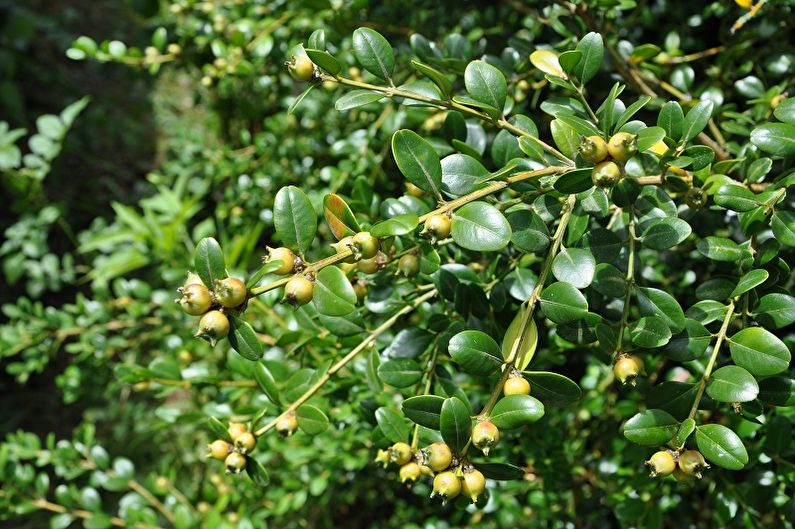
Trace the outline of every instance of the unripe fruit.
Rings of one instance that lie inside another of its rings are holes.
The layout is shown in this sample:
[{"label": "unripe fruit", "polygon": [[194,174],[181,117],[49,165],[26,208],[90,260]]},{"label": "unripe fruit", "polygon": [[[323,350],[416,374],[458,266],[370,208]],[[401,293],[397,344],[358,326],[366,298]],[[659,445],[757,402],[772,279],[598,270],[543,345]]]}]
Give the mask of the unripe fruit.
[{"label": "unripe fruit", "polygon": [[401,483],[412,483],[416,482],[419,478],[421,474],[421,469],[419,465],[415,462],[411,462],[404,465],[400,467],[399,475]]},{"label": "unripe fruit", "polygon": [[227,277],[221,280],[216,281],[214,288],[215,297],[217,302],[222,306],[228,308],[233,308],[238,306],[245,302],[247,294],[247,290],[244,282],[236,278]]},{"label": "unripe fruit", "polygon": [[283,263],[278,268],[273,271],[275,274],[284,275],[292,273],[295,267],[295,254],[289,249],[285,247],[281,247],[277,248],[268,248],[269,254],[267,258],[267,262],[270,262],[278,260]]},{"label": "unripe fruit", "polygon": [[625,132],[618,132],[611,137],[608,142],[608,152],[613,159],[624,162],[628,160],[637,153],[636,135]]},{"label": "unripe fruit", "polygon": [[617,164],[611,161],[604,161],[593,167],[592,174],[592,181],[595,186],[602,188],[609,188],[615,185],[621,179],[621,170]]},{"label": "unripe fruit", "polygon": [[390,461],[399,465],[406,465],[412,458],[412,450],[408,443],[398,442],[389,447],[389,453]]},{"label": "unripe fruit", "polygon": [[230,451],[231,447],[226,441],[222,440],[216,440],[208,445],[209,452],[207,455],[207,457],[219,460],[225,460]]},{"label": "unripe fruit", "polygon": [[186,278],[183,284],[183,287],[188,287],[186,286],[196,284],[200,285],[204,285],[204,284],[200,277],[196,273],[188,271],[186,275]]},{"label": "unripe fruit", "polygon": [[359,270],[363,273],[368,274],[373,274],[377,272],[380,268],[378,260],[378,256],[367,259],[363,259],[359,261],[357,265]]},{"label": "unripe fruit", "polygon": [[629,383],[633,385],[635,384],[635,380],[640,373],[642,366],[642,362],[638,357],[630,355],[622,356],[616,361],[613,367],[614,376],[623,384]]},{"label": "unripe fruit", "polygon": [[446,502],[456,497],[461,491],[462,487],[461,480],[451,471],[446,471],[439,474],[434,478],[433,485],[433,490],[430,497],[439,496]]},{"label": "unripe fruit", "polygon": [[353,283],[353,288],[355,293],[357,297],[357,302],[360,302],[366,297],[368,289],[367,288],[367,283],[363,281],[357,281]]},{"label": "unripe fruit", "polygon": [[526,395],[530,394],[531,388],[530,384],[522,375],[509,377],[505,383],[503,389],[504,396],[519,395]]},{"label": "unripe fruit", "polygon": [[500,434],[498,429],[491,421],[484,421],[479,423],[472,429],[472,441],[475,446],[483,451],[484,455],[488,456],[490,449],[494,447],[499,440]]},{"label": "unripe fruit", "polygon": [[236,438],[234,442],[236,448],[240,451],[245,454],[252,452],[256,446],[256,437],[250,432],[245,432]]},{"label": "unripe fruit", "polygon": [[232,473],[236,474],[241,472],[245,468],[246,464],[246,457],[242,454],[233,451],[226,457],[225,461],[225,465],[227,473]]},{"label": "unripe fruit", "polygon": [[356,245],[355,245],[353,236],[346,236],[338,242],[330,245],[335,249],[337,255],[347,250],[351,250],[351,255],[343,260],[344,263],[354,263],[362,257]]},{"label": "unripe fruit", "polygon": [[298,422],[293,414],[289,414],[282,417],[278,420],[275,426],[277,432],[286,437],[288,437],[294,434],[298,427]]},{"label": "unripe fruit", "polygon": [[199,315],[203,314],[209,310],[212,304],[212,298],[209,290],[203,284],[197,283],[184,286],[178,290],[183,296],[176,300],[186,314],[193,315]]},{"label": "unripe fruit", "polygon": [[227,432],[234,443],[240,436],[248,431],[247,425],[242,423],[231,423],[230,421]]},{"label": "unripe fruit", "polygon": [[704,206],[707,202],[707,194],[700,188],[692,188],[687,191],[685,198],[686,202],[688,206],[694,209],[699,209]]},{"label": "unripe fruit", "polygon": [[688,450],[679,455],[678,462],[678,466],[682,471],[683,473],[701,478],[701,472],[709,468],[709,466],[700,452],[695,450]]},{"label": "unripe fruit", "polygon": [[303,276],[297,276],[290,279],[285,286],[284,296],[284,300],[296,306],[304,305],[305,304],[312,300],[314,287],[312,282]]},{"label": "unripe fruit", "polygon": [[676,468],[676,462],[672,454],[666,450],[661,450],[652,455],[648,461],[646,461],[646,465],[650,467],[650,477],[655,477],[659,476],[664,477],[672,474]]},{"label": "unripe fruit", "polygon": [[608,155],[608,144],[602,137],[594,135],[595,136],[589,136],[584,138],[579,147],[579,152],[584,161],[591,164],[596,164],[605,160]]},{"label": "unripe fruit", "polygon": [[435,214],[426,220],[422,234],[429,233],[433,241],[447,238],[450,234],[451,228],[451,222],[448,216],[441,214]]},{"label": "unripe fruit", "polygon": [[448,445],[442,442],[435,442],[425,449],[427,454],[426,461],[427,466],[435,472],[440,472],[448,468],[452,461],[452,453]]},{"label": "unripe fruit", "polygon": [[472,503],[476,503],[480,495],[485,491],[486,483],[485,476],[479,471],[475,469],[464,473],[462,485],[462,493],[471,499]]},{"label": "unripe fruit", "polygon": [[399,261],[398,266],[399,271],[408,277],[416,275],[419,271],[419,260],[417,256],[411,253],[402,256]]},{"label": "unripe fruit", "polygon": [[295,80],[303,82],[311,80],[314,75],[314,63],[306,56],[301,55],[297,56],[293,56],[291,61],[287,62],[288,69],[291,75]]},{"label": "unripe fruit", "polygon": [[410,182],[406,182],[406,186],[407,194],[411,196],[418,197],[422,197],[425,193],[421,188]]},{"label": "unripe fruit", "polygon": [[220,339],[228,335],[230,327],[229,321],[226,315],[216,309],[207,313],[200,319],[199,326],[196,336],[200,337],[208,341],[213,345]]},{"label": "unripe fruit", "polygon": [[361,254],[361,258],[366,259],[374,258],[380,249],[380,244],[379,239],[373,236],[368,232],[358,232],[353,238],[353,242],[358,248]]}]

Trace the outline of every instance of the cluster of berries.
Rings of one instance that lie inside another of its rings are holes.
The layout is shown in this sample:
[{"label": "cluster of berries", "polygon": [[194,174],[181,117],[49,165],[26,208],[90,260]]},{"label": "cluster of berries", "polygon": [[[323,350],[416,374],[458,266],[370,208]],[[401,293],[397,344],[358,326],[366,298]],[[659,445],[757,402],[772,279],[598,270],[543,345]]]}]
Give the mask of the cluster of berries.
[{"label": "cluster of berries", "polygon": [[228,313],[232,311],[239,312],[244,308],[247,298],[248,291],[244,283],[240,279],[229,277],[217,280],[210,290],[202,281],[199,276],[193,273],[189,273],[183,286],[177,290],[182,296],[175,300],[187,314],[201,317],[196,335],[208,341],[214,345],[216,341],[228,335],[230,328]]},{"label": "cluster of berries", "polygon": [[673,475],[679,482],[694,477],[701,479],[703,471],[710,468],[703,456],[699,451],[693,450],[678,451],[666,450],[660,450],[652,455],[649,460],[645,462],[650,469],[650,477],[664,477]]},{"label": "cluster of berries", "polygon": [[617,132],[606,141],[600,136],[589,136],[584,138],[579,147],[579,153],[583,160],[590,164],[596,164],[592,171],[592,180],[594,185],[601,188],[610,188],[619,182],[623,172],[622,165],[638,152],[635,135],[625,132]]},{"label": "cluster of berries", "polygon": [[256,445],[257,439],[253,433],[249,431],[246,425],[242,423],[230,423],[227,432],[232,441],[231,444],[224,440],[218,439],[209,444],[207,457],[223,461],[227,472],[236,474],[239,473],[246,467],[247,459],[246,455],[251,453],[255,449]]}]

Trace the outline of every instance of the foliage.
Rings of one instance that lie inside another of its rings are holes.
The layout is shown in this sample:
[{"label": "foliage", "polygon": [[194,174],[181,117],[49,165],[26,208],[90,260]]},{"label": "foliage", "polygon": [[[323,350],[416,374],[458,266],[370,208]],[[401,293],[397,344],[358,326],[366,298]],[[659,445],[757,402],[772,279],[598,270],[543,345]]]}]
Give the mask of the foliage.
[{"label": "foliage", "polygon": [[[201,110],[161,110],[161,155],[144,198],[116,197],[109,220],[98,216],[62,256],[47,251],[48,232],[61,216],[42,191],[64,136],[86,100],[40,119],[25,148],[15,124],[0,125],[2,181],[31,205],[11,228],[0,251],[8,281],[26,277],[30,297],[85,283],[90,289],[57,306],[24,298],[4,306],[0,342],[6,372],[24,387],[69,352],[68,366],[56,377],[62,400],[84,410],[70,440],[17,430],[0,447],[0,517],[22,524],[48,520],[51,527],[299,527],[522,526],[529,519],[544,525],[791,527],[795,518],[792,367],[794,207],[795,105],[787,96],[795,51],[785,38],[793,11],[790,2],[715,2],[677,7],[619,2],[502,3],[463,13],[457,3],[417,2],[407,14],[403,3],[241,2],[173,2],[145,12],[152,34],[135,44],[80,35],[65,52],[70,60],[124,64],[163,83],[159,108],[170,108],[178,92]],[[255,435],[253,448],[241,439],[240,427]],[[451,459],[431,454],[445,444]],[[87,264],[76,275],[72,256]]]}]

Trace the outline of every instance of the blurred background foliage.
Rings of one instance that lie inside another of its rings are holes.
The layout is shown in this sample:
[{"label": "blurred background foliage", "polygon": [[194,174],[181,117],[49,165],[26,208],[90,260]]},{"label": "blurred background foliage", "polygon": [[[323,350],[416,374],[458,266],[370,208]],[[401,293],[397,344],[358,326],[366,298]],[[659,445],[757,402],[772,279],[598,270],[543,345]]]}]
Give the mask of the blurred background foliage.
[{"label": "blurred background foliage", "polygon": [[[509,79],[509,94],[541,123],[540,103],[554,94],[526,59],[535,47],[565,48],[588,31],[599,30],[617,53],[589,87],[591,101],[601,101],[621,75],[620,64],[643,64],[641,80],[623,80],[640,93],[646,88],[671,99],[710,98],[721,107],[721,133],[734,156],[746,154],[749,126],[770,116],[770,100],[792,88],[795,53],[793,1],[773,0],[737,31],[731,29],[747,11],[733,2],[590,0],[583,2],[467,1],[369,2],[365,0],[60,0],[0,0],[0,121],[0,179],[5,205],[0,214],[3,311],[0,329],[0,423],[7,442],[0,449],[0,463],[14,468],[3,476],[0,513],[10,527],[66,527],[73,518],[30,500],[46,495],[71,508],[96,512],[85,527],[143,523],[185,527],[217,527],[538,527],[790,527],[795,516],[793,463],[782,478],[763,463],[738,473],[716,473],[692,486],[650,481],[641,465],[648,451],[630,444],[618,433],[622,422],[637,411],[637,392],[604,387],[606,363],[579,349],[550,354],[549,363],[586,390],[580,405],[551,414],[513,445],[511,458],[527,466],[526,480],[498,484],[486,509],[471,512],[445,507],[401,486],[391,473],[372,464],[372,415],[361,409],[367,390],[350,378],[335,382],[328,396],[336,427],[319,437],[268,438],[262,449],[273,482],[263,491],[246,480],[228,479],[202,461],[208,436],[205,416],[245,415],[265,405],[264,398],[245,384],[252,378],[226,343],[214,349],[191,337],[193,330],[172,301],[198,239],[213,235],[223,244],[229,269],[240,276],[256,267],[272,232],[272,197],[281,186],[297,182],[317,204],[327,192],[351,193],[357,181],[383,198],[403,194],[403,184],[388,148],[394,129],[439,127],[428,111],[386,103],[338,113],[332,107],[341,89],[326,85],[311,91],[292,114],[287,112],[301,91],[282,67],[294,48],[320,27],[352,77],[363,75],[350,57],[350,32],[363,24],[384,33],[406,61],[417,35],[459,49],[464,62],[488,53],[518,72]],[[271,340],[269,356],[299,366],[336,341],[325,339],[298,351],[303,336],[290,312],[263,303],[257,329]],[[138,380],[130,366],[144,366],[168,380],[175,370],[187,370],[207,382],[177,386]],[[49,480],[33,468],[52,463]],[[363,206],[377,216],[379,199]],[[151,494],[172,519],[158,513]],[[670,281],[685,281],[679,269]]]}]

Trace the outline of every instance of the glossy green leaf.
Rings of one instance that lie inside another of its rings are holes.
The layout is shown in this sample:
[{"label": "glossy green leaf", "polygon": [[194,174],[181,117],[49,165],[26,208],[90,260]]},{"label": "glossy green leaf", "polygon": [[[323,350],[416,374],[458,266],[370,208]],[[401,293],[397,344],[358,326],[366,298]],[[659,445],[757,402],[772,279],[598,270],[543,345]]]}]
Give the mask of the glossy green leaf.
[{"label": "glossy green leaf", "polygon": [[685,329],[680,333],[672,337],[662,350],[663,354],[679,362],[684,362],[697,359],[702,357],[713,338],[712,333],[708,330],[699,322],[693,319],[685,318]]},{"label": "glossy green leaf", "polygon": [[505,104],[507,93],[507,85],[505,77],[499,69],[481,60],[477,60],[469,63],[466,68],[464,74],[464,80],[466,89],[469,95],[474,99],[484,104],[491,106],[501,112]]},{"label": "glossy green leaf", "polygon": [[791,247],[795,247],[795,213],[784,210],[779,210],[774,213],[771,218],[771,227],[777,241],[783,244]]},{"label": "glossy green leaf", "polygon": [[665,250],[673,247],[683,242],[690,234],[692,230],[689,224],[683,219],[675,218],[663,218],[649,224],[645,231],[643,232],[641,240],[644,245],[655,250]]},{"label": "glossy green leaf", "polygon": [[657,121],[657,125],[665,130],[665,134],[676,142],[681,140],[684,121],[684,114],[682,109],[678,102],[672,101],[668,101],[661,109]]},{"label": "glossy green leaf", "polygon": [[438,87],[445,98],[449,97],[452,91],[453,87],[452,83],[447,76],[438,70],[428,65],[416,60],[412,60],[411,63],[415,69],[430,79]]},{"label": "glossy green leaf", "polygon": [[281,403],[279,391],[274,378],[271,372],[263,363],[258,361],[253,365],[252,372],[254,377],[261,390],[265,393],[269,400],[275,404],[280,405]]},{"label": "glossy green leaf", "polygon": [[297,409],[295,413],[299,428],[308,435],[317,435],[322,433],[328,429],[329,425],[329,421],[326,415],[318,408],[312,405],[304,404]]},{"label": "glossy green leaf", "polygon": [[264,351],[264,346],[257,336],[251,325],[239,318],[233,315],[229,315],[230,331],[228,335],[228,339],[233,349],[239,354],[248,360],[257,361],[262,358]]},{"label": "glossy green leaf", "polygon": [[441,412],[445,399],[435,395],[419,395],[404,400],[402,404],[402,411],[405,416],[417,424],[435,430],[439,430],[440,424]]},{"label": "glossy green leaf", "polygon": [[747,251],[742,248],[733,241],[722,237],[713,236],[709,236],[698,241],[697,246],[699,252],[710,259],[717,261],[739,261]]},{"label": "glossy green leaf", "polygon": [[361,231],[358,222],[346,202],[337,194],[329,193],[324,198],[324,215],[333,235],[339,240],[346,236],[353,235]]},{"label": "glossy green leaf", "polygon": [[396,131],[392,138],[392,152],[398,167],[407,180],[428,193],[440,197],[440,193],[442,178],[442,171],[440,158],[430,143],[411,130],[404,129]]},{"label": "glossy green leaf", "polygon": [[735,288],[729,296],[733,298],[741,295],[749,291],[765,282],[768,279],[769,275],[768,271],[763,269],[755,269],[757,270],[752,270],[742,276],[738,282]]},{"label": "glossy green leaf", "polygon": [[751,133],[751,142],[761,150],[774,156],[782,157],[795,155],[795,125],[784,123],[768,123],[755,128]]},{"label": "glossy green leaf", "polygon": [[544,406],[539,400],[529,395],[511,395],[500,399],[493,408],[489,416],[492,423],[500,429],[515,429],[537,421],[544,415]]},{"label": "glossy green leaf", "polygon": [[589,251],[578,248],[563,248],[554,259],[552,266],[552,272],[557,280],[568,283],[579,289],[583,289],[589,286],[593,280],[595,272],[596,262],[595,258]]},{"label": "glossy green leaf", "polygon": [[602,36],[594,31],[585,35],[577,44],[576,50],[582,52],[582,57],[573,70],[574,75],[578,78],[583,85],[587,83],[597,75],[602,65],[604,54],[604,46]]},{"label": "glossy green leaf", "polygon": [[566,406],[576,402],[582,397],[582,390],[574,381],[562,375],[553,372],[533,371],[526,371],[522,374],[529,380],[531,387],[531,394],[538,399],[546,406]]},{"label": "glossy green leaf", "polygon": [[353,51],[358,62],[369,72],[383,80],[389,80],[394,70],[395,64],[394,54],[391,46],[387,40],[378,32],[369,28],[359,28],[353,32]]},{"label": "glossy green leaf", "polygon": [[280,189],[275,198],[274,203],[273,220],[277,235],[286,245],[297,249],[303,253],[309,249],[317,231],[317,215],[309,199],[302,190],[294,186],[287,186]]},{"label": "glossy green leaf", "polygon": [[208,419],[208,424],[213,433],[214,437],[230,442],[232,441],[227,431],[227,426],[225,425],[219,420],[215,417],[211,416]]},{"label": "glossy green leaf", "polygon": [[669,294],[659,289],[644,287],[638,287],[635,291],[641,314],[645,316],[653,316],[660,319],[670,328],[672,332],[677,333],[683,330],[685,325],[685,315],[679,303]]},{"label": "glossy green leaf", "polygon": [[477,159],[465,154],[455,153],[445,157],[441,160],[442,176],[442,190],[447,194],[454,197],[458,197],[471,192],[483,186],[489,175],[488,170]]},{"label": "glossy green leaf", "polygon": [[635,415],[626,422],[623,428],[624,436],[629,440],[635,443],[646,446],[654,446],[663,445],[675,436],[679,427],[679,422],[675,418],[665,411],[658,409],[650,409]]},{"label": "glossy green leaf", "polygon": [[556,179],[554,185],[555,190],[563,194],[575,194],[584,192],[590,189],[594,186],[592,178],[592,168],[582,168],[573,170],[563,174]]},{"label": "glossy green leaf", "polygon": [[335,103],[336,110],[340,111],[344,111],[360,107],[372,103],[376,102],[384,98],[384,95],[380,93],[367,90],[353,90],[341,96]]},{"label": "glossy green leaf", "polygon": [[714,103],[708,100],[702,100],[690,109],[684,119],[682,139],[688,141],[697,136],[707,125],[713,111]]},{"label": "glossy green leaf", "polygon": [[448,349],[451,356],[464,370],[472,374],[484,376],[492,374],[498,371],[503,363],[500,347],[495,340],[483,332],[474,330],[467,330],[457,334],[450,339]]},{"label": "glossy green leaf", "polygon": [[787,294],[777,293],[772,293],[763,296],[753,310],[753,315],[757,322],[765,327],[777,329],[787,326],[795,322],[795,297]]},{"label": "glossy green leaf", "polygon": [[584,317],[588,310],[588,304],[583,294],[574,286],[568,283],[562,282],[557,282],[551,284],[543,290],[540,297],[541,307],[546,317],[558,324],[568,323]]},{"label": "glossy green leaf", "polygon": [[660,127],[649,127],[641,130],[637,133],[636,144],[639,152],[646,152],[653,146],[662,141],[666,134],[664,129]]},{"label": "glossy green leaf", "polygon": [[456,397],[452,397],[445,399],[442,407],[440,417],[440,432],[445,443],[447,443],[454,452],[459,452],[466,446],[470,439],[472,424],[469,410],[463,402]]},{"label": "glossy green leaf", "polygon": [[762,402],[776,406],[795,406],[795,380],[784,376],[774,376],[762,379],[759,383],[760,389],[759,398]]},{"label": "glossy green leaf", "polygon": [[672,334],[670,329],[663,319],[655,316],[646,316],[631,324],[629,328],[629,332],[632,342],[640,347],[649,348],[653,348],[660,347],[668,343]]},{"label": "glossy green leaf", "polygon": [[475,201],[465,205],[454,212],[452,220],[451,234],[454,241],[460,246],[469,250],[482,251],[494,251],[502,249],[510,242],[511,234],[511,226],[500,211],[486,202]]},{"label": "glossy green leaf", "polygon": [[268,472],[259,461],[252,457],[246,457],[246,472],[250,478],[257,486],[264,487],[268,486],[270,482]]},{"label": "glossy green leaf", "polygon": [[401,358],[397,359],[391,359],[381,364],[378,369],[378,375],[383,382],[394,387],[402,388],[411,386],[420,381],[423,375],[423,370],[418,362],[409,358]]},{"label": "glossy green leaf", "polygon": [[321,314],[332,316],[344,316],[356,310],[357,297],[352,285],[342,270],[335,266],[327,266],[317,274],[314,286],[313,301],[316,308]]},{"label": "glossy green leaf", "polygon": [[205,286],[212,288],[216,280],[223,279],[226,275],[224,256],[219,244],[214,238],[204,238],[197,244],[194,254],[194,265],[196,274],[198,274]]},{"label": "glossy green leaf", "polygon": [[760,206],[755,194],[744,186],[729,184],[720,186],[713,196],[715,203],[726,208],[739,212],[749,211]]},{"label": "glossy green leaf", "polygon": [[409,428],[406,424],[404,418],[398,413],[386,407],[381,407],[376,410],[375,415],[377,423],[382,432],[387,439],[393,443],[400,442],[406,442],[410,433]]},{"label": "glossy green leaf", "polygon": [[795,124],[795,98],[790,97],[779,103],[779,104],[774,111],[774,116],[781,121],[790,124]]},{"label": "glossy green leaf", "polygon": [[618,119],[614,127],[614,130],[620,130],[622,126],[626,123],[652,99],[648,96],[644,95],[640,97],[625,110]]},{"label": "glossy green leaf", "polygon": [[600,130],[591,122],[577,116],[569,114],[560,113],[555,117],[570,127],[583,136],[601,136],[602,134]]},{"label": "glossy green leaf", "polygon": [[381,238],[391,236],[395,236],[404,235],[412,232],[419,225],[419,219],[417,215],[413,214],[403,214],[391,218],[374,225],[370,230],[371,235]]},{"label": "glossy green leaf", "polygon": [[415,358],[421,355],[434,340],[434,335],[424,329],[417,327],[410,327],[400,331],[392,340],[384,352],[385,356],[389,358]]},{"label": "glossy green leaf", "polygon": [[689,417],[681,423],[674,439],[673,438],[672,446],[676,447],[680,447],[684,446],[687,440],[690,436],[695,431],[696,425],[695,420]]},{"label": "glossy green leaf", "polygon": [[746,402],[754,400],[757,396],[759,392],[759,387],[756,381],[748,371],[738,366],[727,365],[716,370],[711,376],[706,387],[706,392],[710,397],[719,402]]},{"label": "glossy green leaf", "polygon": [[580,136],[577,131],[570,126],[559,119],[554,119],[550,124],[550,128],[553,139],[559,150],[565,155],[570,158],[574,158],[579,147],[580,141]]},{"label": "glossy green leaf", "polygon": [[512,231],[511,242],[519,248],[527,252],[538,252],[542,251],[548,247],[550,240],[549,230],[546,224],[535,211],[526,209],[511,212],[507,217]]},{"label": "glossy green leaf", "polygon": [[479,462],[474,465],[487,479],[502,481],[518,480],[523,479],[525,472],[522,468],[505,463],[485,463]]},{"label": "glossy green leaf", "polygon": [[786,345],[780,339],[770,332],[760,327],[752,327],[743,329],[732,336],[729,340],[729,344],[732,358],[737,365],[743,367],[755,375],[760,376],[777,374],[787,369],[791,358],[790,352]]},{"label": "glossy green leaf", "polygon": [[731,430],[723,425],[715,424],[707,424],[696,428],[696,443],[703,456],[710,462],[722,468],[733,470],[741,470],[748,461],[748,455],[740,438]]}]

